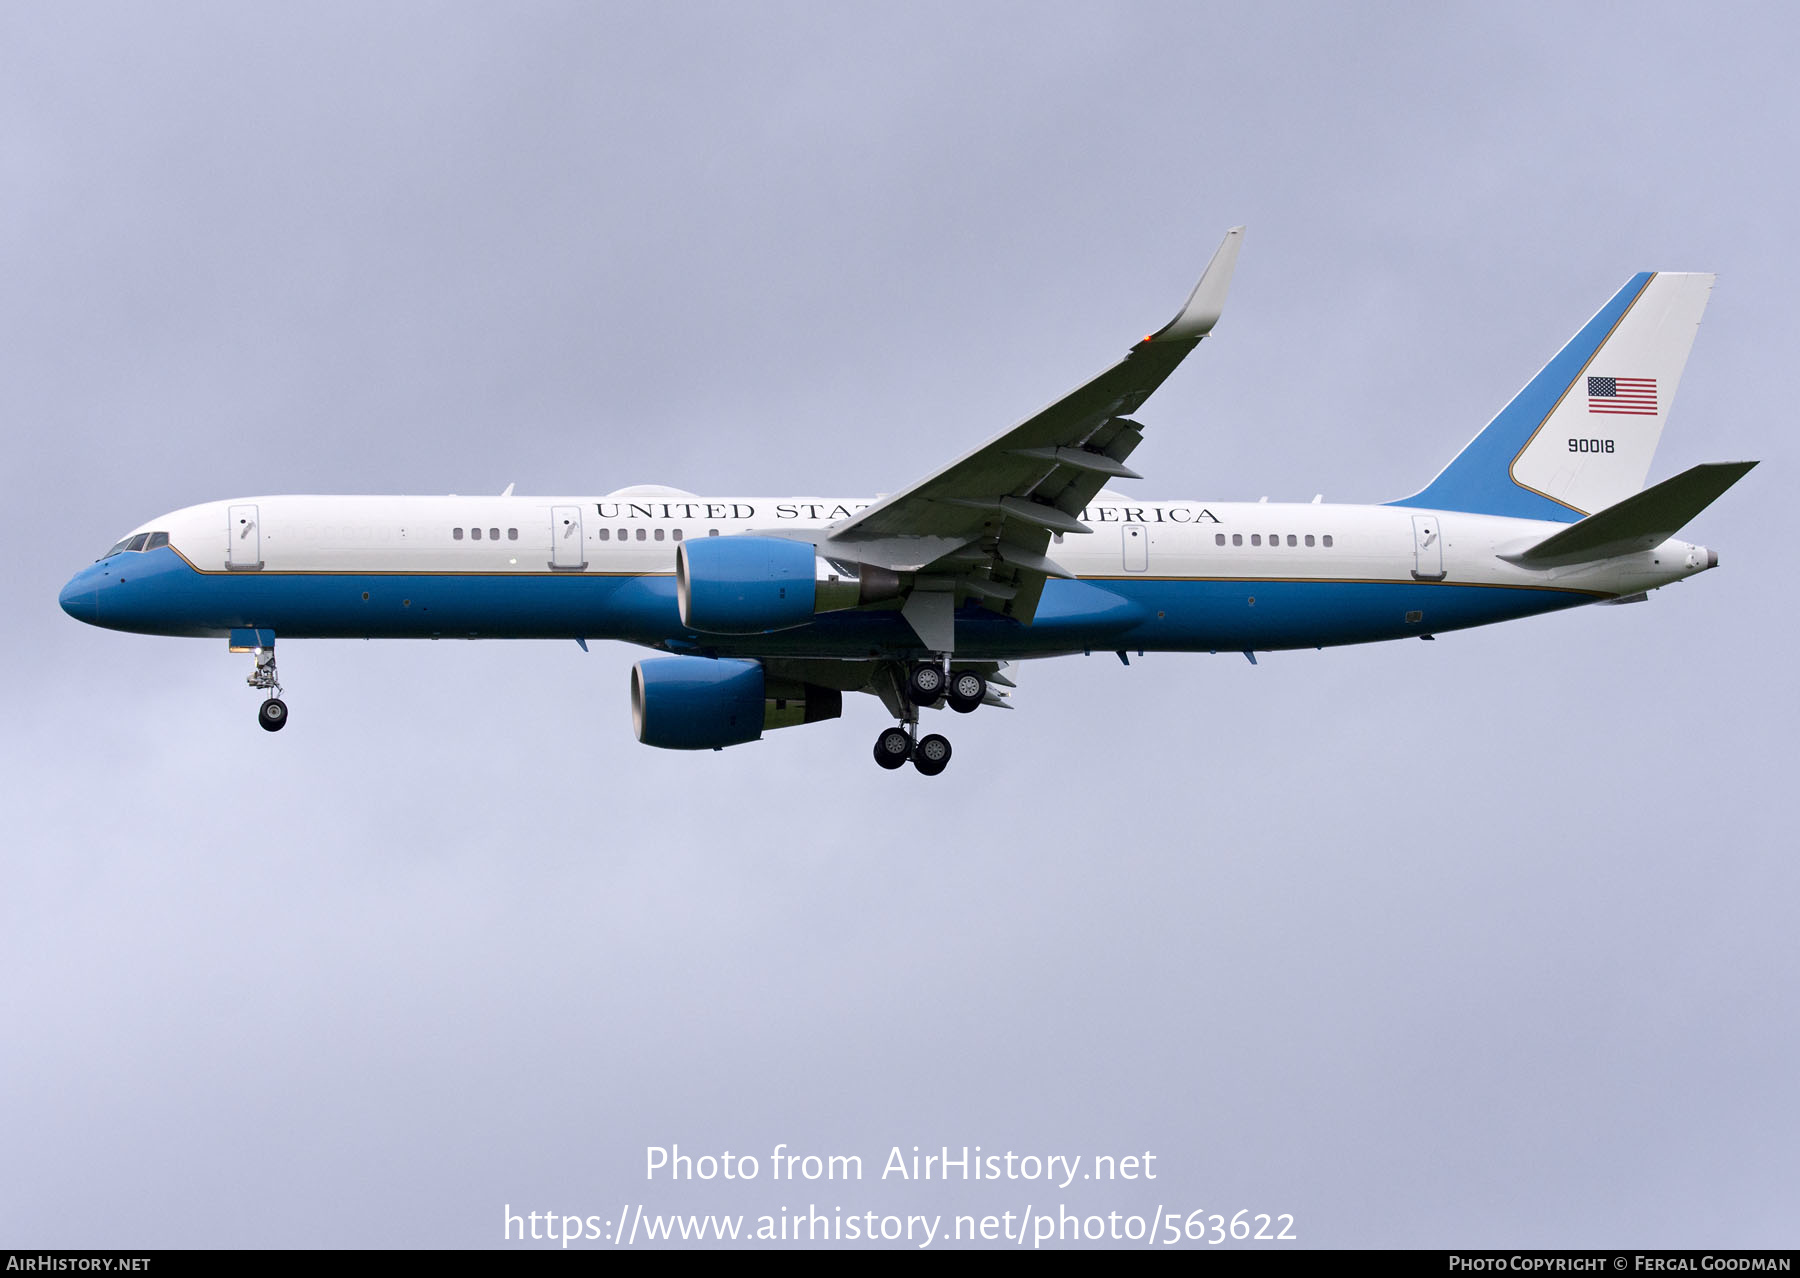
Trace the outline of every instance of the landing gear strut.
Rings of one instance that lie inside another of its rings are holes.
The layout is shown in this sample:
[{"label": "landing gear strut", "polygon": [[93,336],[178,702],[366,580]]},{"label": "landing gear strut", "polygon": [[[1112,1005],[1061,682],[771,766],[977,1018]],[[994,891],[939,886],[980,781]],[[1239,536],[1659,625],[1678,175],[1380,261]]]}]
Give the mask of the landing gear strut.
[{"label": "landing gear strut", "polygon": [[270,732],[278,731],[286,725],[288,718],[288,708],[279,695],[281,688],[273,646],[255,649],[255,667],[246,680],[247,685],[253,689],[266,691],[270,693],[258,709],[258,722],[263,729]]}]

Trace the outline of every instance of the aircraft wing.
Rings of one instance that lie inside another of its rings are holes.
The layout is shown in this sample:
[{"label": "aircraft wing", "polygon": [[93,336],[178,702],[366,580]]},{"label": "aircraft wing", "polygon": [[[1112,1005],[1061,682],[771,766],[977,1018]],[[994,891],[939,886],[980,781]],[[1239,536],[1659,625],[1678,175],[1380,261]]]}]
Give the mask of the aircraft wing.
[{"label": "aircraft wing", "polygon": [[1029,624],[1047,576],[1071,576],[1046,555],[1053,533],[1087,533],[1079,513],[1110,479],[1139,477],[1123,463],[1142,439],[1142,428],[1129,418],[1217,323],[1244,233],[1240,226],[1227,233],[1182,311],[1164,327],[1137,343],[1119,363],[1004,433],[920,481],[832,527],[819,546],[822,555],[919,575],[904,614],[928,645],[948,652],[955,601],[972,595],[990,608]]}]

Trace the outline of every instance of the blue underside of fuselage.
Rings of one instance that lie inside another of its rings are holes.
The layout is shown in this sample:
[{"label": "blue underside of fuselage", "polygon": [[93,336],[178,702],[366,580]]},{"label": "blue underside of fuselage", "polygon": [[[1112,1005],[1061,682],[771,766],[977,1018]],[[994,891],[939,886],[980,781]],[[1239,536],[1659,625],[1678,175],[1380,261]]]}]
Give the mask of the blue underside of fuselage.
[{"label": "blue underside of fuselage", "polygon": [[[234,629],[262,629],[286,638],[413,638],[614,639],[681,652],[737,656],[889,657],[923,650],[910,628],[894,608],[822,614],[805,627],[754,636],[702,635],[680,625],[674,577],[525,574],[200,573],[171,549],[115,555],[77,574],[62,592],[62,607],[80,620],[119,631],[222,638]],[[1048,582],[1034,622],[1029,627],[972,604],[957,614],[956,655],[969,658],[1020,658],[1086,650],[1234,651],[1313,647],[1369,642],[1465,628],[1594,602],[1594,595],[1570,591],[1420,582],[1166,579],[1130,578]]]}]

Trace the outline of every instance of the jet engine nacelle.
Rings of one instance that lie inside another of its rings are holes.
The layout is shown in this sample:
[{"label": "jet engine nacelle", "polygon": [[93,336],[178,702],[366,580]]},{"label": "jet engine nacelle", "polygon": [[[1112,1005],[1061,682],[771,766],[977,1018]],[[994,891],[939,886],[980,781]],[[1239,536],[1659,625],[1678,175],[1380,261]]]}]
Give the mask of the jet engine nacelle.
[{"label": "jet engine nacelle", "polygon": [[815,613],[815,549],[808,543],[773,538],[753,537],[720,537],[681,543],[677,550],[676,575],[680,616],[684,626],[707,633],[750,634],[793,628],[807,623]]},{"label": "jet engine nacelle", "polygon": [[899,597],[901,583],[897,574],[862,565],[850,576],[818,556],[813,544],[778,538],[742,536],[696,539],[677,546],[676,577],[679,613],[683,625],[698,632],[717,634],[758,634],[803,626],[816,614]]},{"label": "jet engine nacelle", "polygon": [[718,749],[759,739],[763,731],[832,719],[842,714],[842,694],[839,690],[766,678],[761,663],[751,660],[680,656],[640,660],[633,668],[630,690],[635,734],[641,743],[667,749]]}]

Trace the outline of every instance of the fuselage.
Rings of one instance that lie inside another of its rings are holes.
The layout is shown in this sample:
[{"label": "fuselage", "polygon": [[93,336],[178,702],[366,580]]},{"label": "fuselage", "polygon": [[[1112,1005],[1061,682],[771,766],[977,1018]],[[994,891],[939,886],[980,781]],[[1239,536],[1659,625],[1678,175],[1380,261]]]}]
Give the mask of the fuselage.
[{"label": "fuselage", "polygon": [[[870,504],[865,499],[701,497],[670,491],[631,490],[602,497],[262,496],[189,507],[147,522],[69,582],[60,599],[71,616],[102,627],[143,633],[223,637],[248,628],[290,638],[610,638],[677,652],[722,655],[904,658],[922,647],[894,604],[818,614],[805,626],[752,636],[704,634],[684,627],[676,605],[676,548],[685,539],[752,534],[808,539]],[[1642,552],[1565,568],[1528,570],[1499,557],[1544,539],[1561,524],[1401,506],[1126,500],[1105,492],[1080,515],[1092,534],[1059,536],[1047,553],[1073,577],[1050,580],[1029,626],[966,599],[957,612],[956,651],[959,657],[1015,659],[1089,650],[1252,651],[1336,645],[1424,635],[1637,594],[1701,572],[1717,558],[1676,539]]]},{"label": "fuselage", "polygon": [[1715,554],[1672,537],[1756,463],[1705,463],[1646,488],[1644,483],[1712,278],[1643,271],[1628,281],[1424,489],[1387,506],[1132,500],[1105,485],[1141,476],[1127,464],[1146,432],[1134,415],[1218,321],[1243,233],[1228,232],[1181,312],[1092,379],[901,491],[872,499],[707,497],[648,485],[591,497],[479,497],[263,496],[186,508],[144,524],[67,583],[60,603],[76,619],[124,631],[223,638],[255,661],[245,684],[265,694],[257,720],[270,733],[289,722],[274,650],[279,638],[616,639],[661,651],[632,665],[631,714],[638,741],[665,749],[714,750],[758,740],[764,731],[839,718],[846,693],[872,695],[896,721],[872,747],[880,767],[940,775],[952,754],[943,734],[918,734],[921,710],[1009,706],[1013,661],[1087,651],[1255,652],[1415,638],[1596,602],[1627,600],[1716,565]]}]

